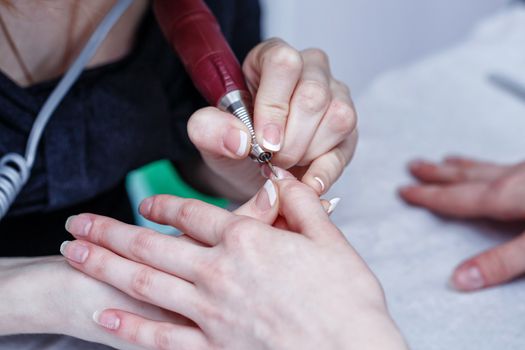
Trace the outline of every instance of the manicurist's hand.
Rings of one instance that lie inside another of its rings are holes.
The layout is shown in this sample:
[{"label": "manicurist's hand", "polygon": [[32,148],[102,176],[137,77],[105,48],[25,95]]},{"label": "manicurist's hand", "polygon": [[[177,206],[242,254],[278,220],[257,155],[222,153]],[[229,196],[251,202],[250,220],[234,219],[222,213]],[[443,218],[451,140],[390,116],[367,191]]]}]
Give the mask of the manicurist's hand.
[{"label": "manicurist's hand", "polygon": [[[458,218],[486,218],[501,221],[525,221],[525,163],[514,165],[502,165],[455,157],[446,159],[440,163],[417,161],[410,164],[410,171],[422,184],[402,188],[400,192],[402,197],[411,204],[423,207],[440,214]],[[525,233],[506,243],[468,259],[457,267],[451,279],[452,285],[461,291],[471,291],[507,282],[525,273]]]},{"label": "manicurist's hand", "polygon": [[[273,161],[277,166],[289,170],[319,194],[326,192],[341,174],[353,155],[357,138],[355,110],[347,87],[332,76],[328,58],[325,53],[317,49],[298,51],[280,39],[270,39],[255,47],[248,55],[243,65],[243,70],[250,90],[254,98],[254,124],[258,142],[267,150],[275,153]],[[244,124],[231,115],[214,108],[206,108],[196,112],[191,118],[188,127],[189,136],[201,153],[206,163],[218,178],[207,180],[220,182],[215,189],[225,188],[224,182],[234,190],[224,194],[238,198],[247,198],[253,195],[264,180],[260,177],[258,166],[247,158],[250,150],[250,137]]]},{"label": "manicurist's hand", "polygon": [[[186,233],[184,239],[161,235],[149,230],[123,224],[111,219],[89,214],[78,215],[69,221],[68,229],[78,239],[66,245],[64,252],[71,266],[136,298],[180,314],[193,321],[193,325],[181,325],[149,319],[117,306],[96,314],[98,323],[110,334],[151,349],[405,349],[405,343],[388,315],[381,287],[366,265],[331,222],[316,193],[310,188],[294,179],[286,178],[279,181],[269,181],[249,202],[233,213],[197,201],[169,196],[159,196],[144,200],[140,209],[143,216],[156,222],[173,225]],[[285,230],[270,226],[277,219]],[[83,252],[80,259],[72,257],[72,252]]]}]

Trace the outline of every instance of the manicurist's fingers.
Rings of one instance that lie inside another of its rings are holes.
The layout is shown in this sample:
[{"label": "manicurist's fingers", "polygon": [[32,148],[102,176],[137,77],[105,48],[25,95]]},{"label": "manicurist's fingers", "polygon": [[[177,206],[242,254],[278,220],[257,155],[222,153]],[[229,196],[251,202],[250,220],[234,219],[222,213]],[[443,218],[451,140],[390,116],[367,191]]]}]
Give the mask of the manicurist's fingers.
[{"label": "manicurist's fingers", "polygon": [[132,297],[163,308],[173,311],[190,319],[195,320],[197,308],[204,302],[200,297],[194,285],[182,279],[157,270],[149,266],[137,263],[121,257],[106,249],[85,241],[63,242],[61,252],[67,259],[70,265],[88,275],[100,281],[108,284],[122,291]]},{"label": "manicurist's fingers", "polygon": [[290,109],[290,100],[298,82],[303,68],[303,61],[299,52],[280,39],[271,39],[260,44],[252,50],[244,62],[243,69],[248,83],[252,88],[252,92],[255,96],[254,121],[257,139],[266,150],[276,152],[280,150],[283,142],[287,119]]},{"label": "manicurist's fingers", "polygon": [[192,142],[200,152],[211,155],[215,157],[222,157],[234,159],[241,159],[247,157],[250,151],[251,137],[247,128],[243,123],[230,113],[223,112],[216,108],[208,107],[199,110],[192,115],[188,123],[188,134]]},{"label": "manicurist's fingers", "polygon": [[169,273],[174,274],[187,280],[193,280],[196,273],[195,268],[197,266],[196,261],[205,259],[207,249],[186,240],[160,234],[148,229],[132,225],[128,225],[107,217],[90,214],[82,214],[69,218],[65,228],[77,238],[89,241],[112,251],[119,255],[138,262],[143,263]]},{"label": "manicurist's fingers", "polygon": [[308,147],[308,149],[298,164],[301,165],[307,165],[320,156],[321,156],[341,143],[356,129],[357,122],[357,118],[354,106],[350,97],[350,93],[348,87],[342,83],[332,79],[330,83],[332,100],[321,121]]},{"label": "manicurist's fingers", "polygon": [[472,291],[504,283],[525,274],[525,234],[523,234],[508,242],[480,254],[464,262],[455,270],[451,280],[452,286],[458,290],[463,291]]},{"label": "manicurist's fingers", "polygon": [[410,172],[420,181],[431,183],[452,183],[472,181],[491,181],[498,178],[506,172],[509,167],[492,163],[476,161],[469,159],[454,157],[450,157],[445,159],[443,163],[436,163],[423,160],[417,160],[410,163],[409,168]]},{"label": "manicurist's fingers", "polygon": [[145,199],[140,206],[140,213],[147,219],[158,223],[175,227],[186,234],[197,240],[209,245],[215,245],[220,242],[223,227],[236,217],[235,215],[225,210],[209,204],[193,199],[188,199],[167,195],[158,195]]},{"label": "manicurist's fingers", "polygon": [[197,327],[179,325],[154,321],[142,317],[125,311],[113,309],[107,309],[100,312],[96,312],[93,316],[95,322],[116,336],[127,342],[144,348],[157,350],[164,349],[182,350],[189,349],[198,349],[202,350],[211,348],[203,332]]},{"label": "manicurist's fingers", "polygon": [[301,180],[315,190],[320,195],[326,192],[335,182],[341,175],[352,158],[355,151],[358,136],[356,129],[352,134],[340,144],[331,150],[316,159],[311,163]]},{"label": "manicurist's fingers", "polygon": [[327,56],[320,50],[312,49],[303,51],[304,64],[302,74],[291,99],[290,106],[290,111],[287,121],[284,142],[280,151],[274,156],[274,162],[279,166],[286,169],[299,163],[306,153],[323,117],[329,106],[332,99],[332,92],[330,88],[330,83],[331,75]]}]

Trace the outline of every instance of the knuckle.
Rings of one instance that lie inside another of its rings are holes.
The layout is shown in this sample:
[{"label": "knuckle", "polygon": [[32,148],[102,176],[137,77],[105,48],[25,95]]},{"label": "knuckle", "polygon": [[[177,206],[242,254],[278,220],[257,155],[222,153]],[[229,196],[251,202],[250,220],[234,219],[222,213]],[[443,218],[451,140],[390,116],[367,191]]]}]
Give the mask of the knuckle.
[{"label": "knuckle", "polygon": [[296,152],[290,151],[292,150],[288,151],[285,150],[278,153],[276,155],[279,165],[283,168],[289,168],[295,165],[297,165],[300,160],[301,160],[302,156]]},{"label": "knuckle", "polygon": [[131,256],[132,260],[138,261],[142,261],[146,260],[149,255],[149,252],[153,251],[155,246],[155,242],[152,236],[148,233],[144,232],[139,232],[130,242],[129,249]]},{"label": "knuckle", "polygon": [[326,66],[330,65],[329,64],[329,58],[325,51],[322,50],[318,48],[310,48],[303,51],[303,54],[309,58],[317,62],[319,62]]},{"label": "knuckle", "polygon": [[486,252],[481,255],[477,260],[477,264],[481,270],[488,283],[498,283],[505,280],[510,279],[512,271],[506,258],[500,249],[494,249]]},{"label": "knuckle", "polygon": [[491,184],[482,199],[483,205],[494,215],[503,220],[509,220],[514,218],[520,214],[519,206],[516,206],[512,197],[512,194],[514,190],[507,181],[503,180],[504,181],[496,181]]},{"label": "knuckle", "polygon": [[343,134],[349,134],[355,129],[356,125],[356,117],[355,112],[352,106],[345,102],[334,100],[332,103],[331,110],[332,108],[332,128],[337,132]]},{"label": "knuckle", "polygon": [[247,246],[247,243],[253,238],[249,231],[252,231],[256,225],[256,221],[246,217],[240,217],[226,225],[225,230],[225,243],[226,245],[235,249],[239,249]]},{"label": "knuckle", "polygon": [[283,42],[278,41],[274,43],[268,52],[269,58],[269,63],[273,66],[280,68],[286,71],[294,71],[301,70],[303,65],[302,58],[299,52],[290,46]]},{"label": "knuckle", "polygon": [[277,101],[271,100],[273,101],[262,101],[264,108],[263,114],[267,116],[272,117],[279,122],[284,122],[290,111],[290,107],[288,103],[284,102]]},{"label": "knuckle", "polygon": [[161,350],[169,350],[173,348],[174,347],[174,343],[172,333],[170,329],[166,326],[162,326],[158,328],[157,328],[154,333],[154,340],[155,348]]},{"label": "knuckle", "polygon": [[92,224],[87,234],[90,238],[92,242],[102,245],[106,245],[106,236],[107,232],[111,230],[111,223],[110,219],[104,217],[96,216],[91,216],[91,220]]},{"label": "knuckle", "polygon": [[141,323],[137,321],[126,320],[125,327],[121,327],[118,331],[123,338],[128,342],[132,344],[138,344],[141,325]]},{"label": "knuckle", "polygon": [[197,200],[192,199],[188,199],[183,202],[179,207],[175,214],[175,221],[183,225],[191,221],[194,216],[199,209],[201,203]]},{"label": "knuckle", "polygon": [[348,96],[351,96],[351,90],[348,85],[339,80],[333,79],[333,83],[337,89],[338,89]]},{"label": "knuckle", "polygon": [[307,112],[313,113],[317,113],[323,111],[328,106],[330,99],[330,93],[329,89],[327,85],[319,81],[313,80],[303,80],[299,85],[297,91],[299,102],[299,106]]},{"label": "knuckle", "polygon": [[287,196],[294,198],[300,197],[305,193],[314,193],[313,189],[312,189],[307,185],[301,182],[295,181],[286,181],[281,184],[281,191],[283,191],[283,193],[287,193]]},{"label": "knuckle", "polygon": [[[339,148],[335,148],[330,154],[331,156],[327,165],[326,169],[328,174],[340,174],[342,170],[346,167],[347,161],[347,156],[345,155],[343,150]],[[332,178],[332,176],[329,177]]]},{"label": "knuckle", "polygon": [[151,269],[147,268],[141,268],[136,272],[135,272],[132,278],[131,283],[130,289],[134,297],[143,298],[147,298],[152,290],[153,280],[153,273]]},{"label": "knuckle", "polygon": [[91,268],[93,276],[101,279],[105,279],[108,270],[108,266],[111,266],[110,255],[105,253],[95,252],[92,248],[88,256],[88,260],[91,264]]}]

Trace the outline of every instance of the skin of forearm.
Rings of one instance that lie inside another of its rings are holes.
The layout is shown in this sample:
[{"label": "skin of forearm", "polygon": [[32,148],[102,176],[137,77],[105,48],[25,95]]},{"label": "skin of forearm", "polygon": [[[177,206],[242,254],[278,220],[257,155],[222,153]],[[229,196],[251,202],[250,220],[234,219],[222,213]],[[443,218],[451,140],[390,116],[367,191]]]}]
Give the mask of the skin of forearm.
[{"label": "skin of forearm", "polygon": [[0,258],[0,316],[0,335],[32,333],[53,333],[56,329],[56,323],[54,319],[52,309],[48,305],[49,294],[56,285],[55,281],[56,275],[52,274],[44,275],[40,274],[42,265],[54,265],[59,257],[54,258]]}]

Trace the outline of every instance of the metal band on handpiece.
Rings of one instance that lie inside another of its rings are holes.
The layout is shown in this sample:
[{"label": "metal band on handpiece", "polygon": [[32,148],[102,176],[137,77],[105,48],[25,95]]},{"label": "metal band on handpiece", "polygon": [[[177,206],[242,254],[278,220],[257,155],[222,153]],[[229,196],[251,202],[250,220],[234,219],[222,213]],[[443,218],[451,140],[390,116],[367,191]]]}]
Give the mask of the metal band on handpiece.
[{"label": "metal band on handpiece", "polygon": [[253,110],[253,106],[250,94],[248,92],[240,90],[236,90],[230,92],[222,97],[220,100],[218,108],[231,113],[244,123],[250,132],[251,140],[251,150],[250,157],[260,163],[267,163],[272,159],[273,153],[264,150],[257,142],[252,120],[253,120],[251,112]]}]

